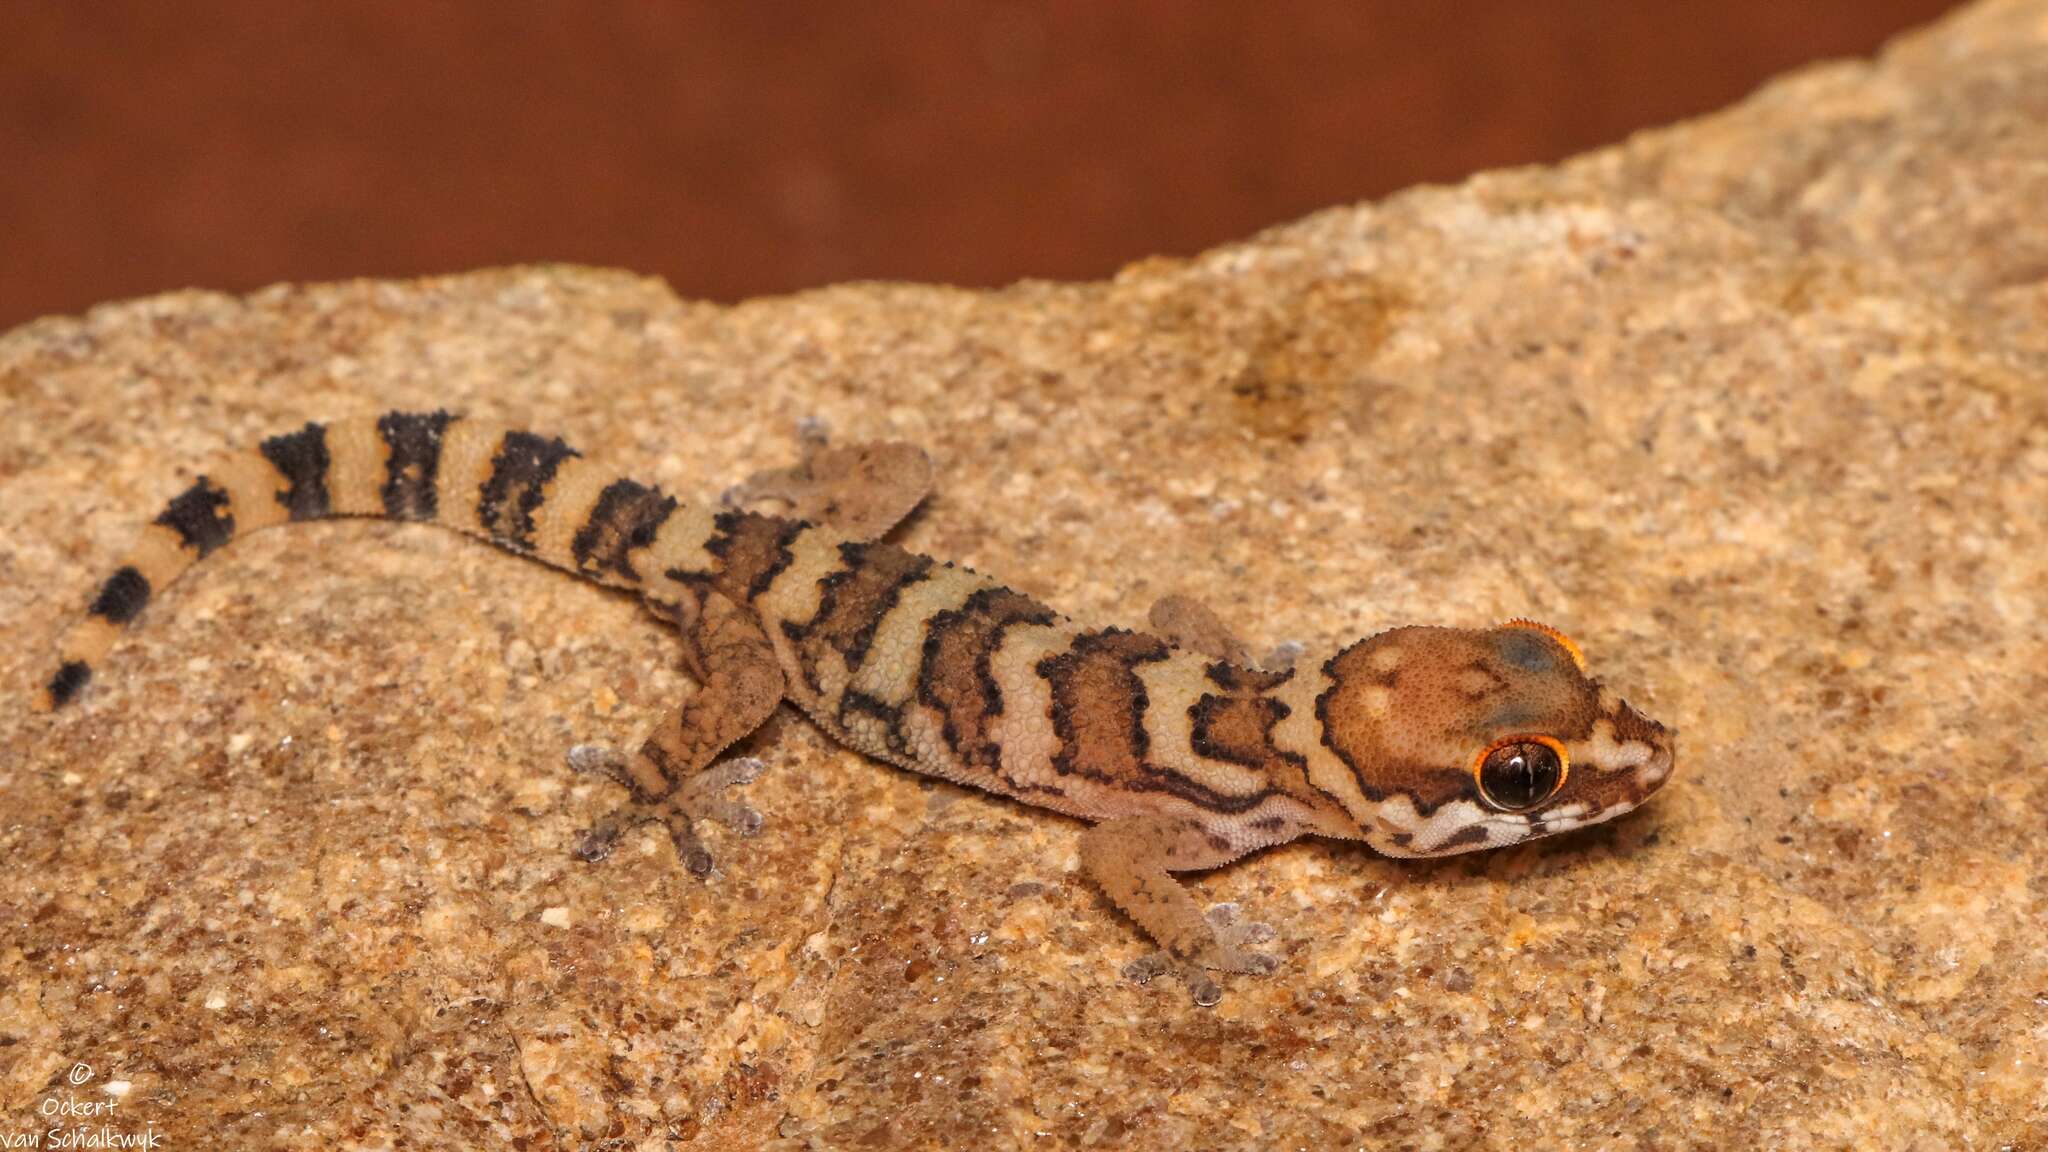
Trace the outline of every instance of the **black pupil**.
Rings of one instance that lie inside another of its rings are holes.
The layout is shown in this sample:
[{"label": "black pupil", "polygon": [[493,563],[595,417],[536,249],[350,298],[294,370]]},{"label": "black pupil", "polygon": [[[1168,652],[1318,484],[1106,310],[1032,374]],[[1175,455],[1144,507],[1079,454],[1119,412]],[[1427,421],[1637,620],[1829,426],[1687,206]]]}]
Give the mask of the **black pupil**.
[{"label": "black pupil", "polygon": [[1491,752],[1482,766],[1480,782],[1488,800],[1499,807],[1512,810],[1531,807],[1547,799],[1558,785],[1561,766],[1556,752],[1546,744],[1530,741],[1505,745]]}]

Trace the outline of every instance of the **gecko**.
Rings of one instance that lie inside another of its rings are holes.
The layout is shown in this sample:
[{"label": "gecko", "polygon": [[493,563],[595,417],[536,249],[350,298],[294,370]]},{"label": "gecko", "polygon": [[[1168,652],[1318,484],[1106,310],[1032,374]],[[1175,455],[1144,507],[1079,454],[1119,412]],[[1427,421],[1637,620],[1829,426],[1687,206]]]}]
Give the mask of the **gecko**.
[{"label": "gecko", "polygon": [[691,874],[711,875],[714,861],[699,830],[708,821],[751,835],[763,817],[734,794],[762,770],[759,759],[727,755],[787,700],[836,741],[867,756],[1085,821],[1077,846],[1081,869],[1158,947],[1124,971],[1140,981],[1171,972],[1203,1006],[1222,996],[1215,974],[1269,974],[1278,961],[1256,948],[1273,930],[1238,918],[1230,904],[1206,911],[1174,873],[1206,870],[1305,836],[1362,842],[1388,857],[1432,857],[1500,847],[1609,820],[1639,806],[1671,777],[1677,736],[1591,676],[1580,648],[1561,631],[1523,618],[1486,628],[1395,626],[1316,659],[1257,662],[1205,604],[1172,595],[1154,605],[1146,630],[1086,626],[978,572],[890,545],[882,538],[926,498],[934,469],[914,445],[810,443],[800,464],[759,473],[718,500],[689,503],[588,460],[561,439],[440,411],[391,413],[308,425],[217,461],[168,502],[69,629],[36,706],[49,711],[77,701],[118,637],[179,574],[244,534],[267,527],[339,516],[441,524],[639,598],[683,636],[682,663],[697,685],[630,753],[590,743],[566,751],[571,767],[609,777],[625,795],[576,840],[575,855],[596,863],[630,830],[658,824]]}]

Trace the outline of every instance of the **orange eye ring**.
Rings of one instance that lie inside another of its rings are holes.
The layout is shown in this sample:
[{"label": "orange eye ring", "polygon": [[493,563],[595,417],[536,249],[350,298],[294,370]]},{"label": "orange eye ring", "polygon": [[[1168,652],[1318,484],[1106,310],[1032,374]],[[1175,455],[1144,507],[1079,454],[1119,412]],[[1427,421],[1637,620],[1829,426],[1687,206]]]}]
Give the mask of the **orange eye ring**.
[{"label": "orange eye ring", "polygon": [[1527,618],[1516,618],[1503,622],[1500,627],[1533,631],[1549,637],[1566,650],[1582,675],[1588,674],[1587,664],[1582,651],[1576,642],[1559,629]]},{"label": "orange eye ring", "polygon": [[[1561,742],[1549,736],[1537,734],[1518,734],[1495,740],[1474,758],[1470,772],[1482,799],[1489,805],[1503,812],[1523,812],[1540,806],[1561,793],[1570,775],[1570,754]],[[1544,757],[1536,757],[1537,763],[1531,766],[1527,745],[1546,749],[1553,763],[1543,763]],[[1502,758],[1496,765],[1496,754],[1508,749],[1520,749],[1516,755]],[[1489,781],[1490,766],[1504,774],[1499,780]],[[1554,773],[1554,780],[1544,779]]]}]

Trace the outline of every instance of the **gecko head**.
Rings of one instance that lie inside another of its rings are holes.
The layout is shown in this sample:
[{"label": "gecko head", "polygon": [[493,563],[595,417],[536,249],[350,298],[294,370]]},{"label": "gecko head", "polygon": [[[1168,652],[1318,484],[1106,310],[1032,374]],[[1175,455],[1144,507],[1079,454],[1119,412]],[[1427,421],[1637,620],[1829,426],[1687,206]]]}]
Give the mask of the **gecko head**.
[{"label": "gecko head", "polygon": [[1668,779],[1675,763],[1675,733],[1638,712],[1590,675],[1578,646],[1553,627],[1516,619],[1486,631],[1423,627],[1394,629],[1349,647],[1324,667],[1331,685],[1319,704],[1324,741],[1351,769],[1359,799],[1346,803],[1370,845],[1391,856],[1438,856],[1506,845],[1611,819],[1640,805]]}]

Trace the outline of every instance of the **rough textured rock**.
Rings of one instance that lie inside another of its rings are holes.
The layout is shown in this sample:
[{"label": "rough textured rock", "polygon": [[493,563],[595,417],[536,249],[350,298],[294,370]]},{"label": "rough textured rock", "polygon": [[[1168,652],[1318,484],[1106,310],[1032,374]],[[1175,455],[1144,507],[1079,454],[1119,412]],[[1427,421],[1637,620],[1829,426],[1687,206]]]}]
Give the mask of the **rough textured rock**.
[{"label": "rough textured rock", "polygon": [[[869,284],[718,310],[624,274],[557,268],[134,301],[26,326],[0,340],[0,615],[8,621],[0,668],[0,1131],[38,1130],[43,1100],[118,1100],[110,1125],[191,1145],[469,1144],[808,1147],[2026,1148],[2048,1146],[2048,789],[2040,702],[2048,691],[2048,1],[1980,5],[1883,58],[1794,76],[1734,110],[1553,169],[1509,172],[1323,214],[1191,261],[1147,261],[1107,284],[1031,284],[992,294]],[[1337,844],[1290,846],[1205,878],[1205,896],[1246,902],[1282,932],[1285,968],[1202,1011],[1174,987],[1120,981],[1141,940],[1075,872],[1075,824],[859,760],[786,717],[763,744],[772,836],[719,843],[727,871],[701,884],[650,833],[595,868],[565,850],[608,797],[560,763],[572,742],[632,735],[687,686],[671,636],[629,602],[446,533],[335,522],[251,537],[164,594],[80,710],[51,721],[23,708],[61,624],[144,518],[214,451],[314,416],[442,403],[534,425],[679,490],[706,494],[794,453],[797,420],[930,445],[943,492],[908,528],[909,544],[992,571],[1082,617],[1135,624],[1162,591],[1205,596],[1255,640],[1334,644],[1393,623],[1540,616],[1573,631],[1603,672],[1684,731],[1680,778],[1649,808],[1615,825],[1495,855],[1413,865]]]}]

